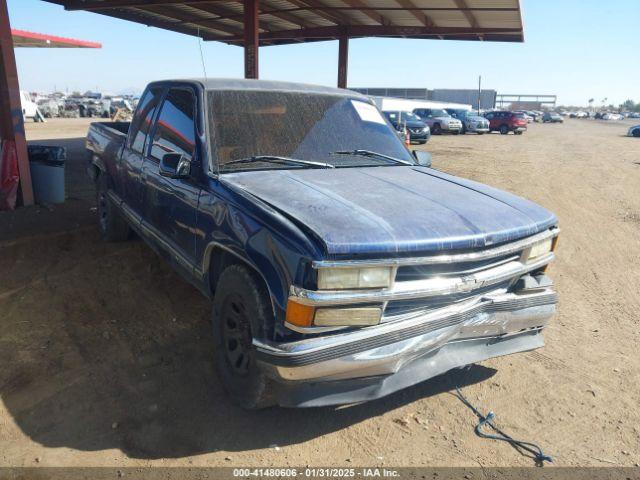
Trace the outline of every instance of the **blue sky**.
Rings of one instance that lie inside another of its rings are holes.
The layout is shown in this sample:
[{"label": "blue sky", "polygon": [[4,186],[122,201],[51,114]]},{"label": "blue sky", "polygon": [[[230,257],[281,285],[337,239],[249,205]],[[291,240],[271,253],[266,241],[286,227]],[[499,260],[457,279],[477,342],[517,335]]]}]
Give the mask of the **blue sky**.
[{"label": "blue sky", "polygon": [[[478,74],[483,75],[483,86],[504,93],[526,93],[557,94],[561,104],[585,104],[591,96],[598,102],[605,98],[616,105],[630,97],[640,103],[640,0],[522,0],[525,28],[525,44],[519,44],[397,39],[359,39],[350,41],[349,86],[413,87],[432,88],[476,88]],[[164,78],[203,76],[197,40],[191,37],[92,13],[64,11],[62,7],[37,0],[7,0],[13,28],[101,42],[102,50],[58,49],[16,49],[21,89],[37,91],[96,89],[109,92],[140,91],[148,81]],[[320,42],[307,44],[260,48],[260,78],[335,85],[337,74],[337,42]],[[242,49],[214,42],[204,42],[203,47],[208,77],[241,77],[243,73]]]}]

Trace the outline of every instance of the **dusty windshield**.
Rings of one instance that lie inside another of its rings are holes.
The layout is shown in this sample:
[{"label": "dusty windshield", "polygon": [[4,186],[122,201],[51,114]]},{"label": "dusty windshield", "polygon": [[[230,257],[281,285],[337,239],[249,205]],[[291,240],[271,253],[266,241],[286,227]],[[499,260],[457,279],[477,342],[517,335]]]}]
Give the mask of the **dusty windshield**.
[{"label": "dusty windshield", "polygon": [[[320,164],[330,167],[375,166],[388,166],[403,163],[414,163],[414,159],[397,135],[374,106],[361,100],[340,95],[254,90],[208,91],[211,142],[214,160],[221,172],[243,170],[287,168],[311,168]],[[280,157],[280,161],[274,161],[272,157]],[[288,162],[281,159],[299,160]]]}]

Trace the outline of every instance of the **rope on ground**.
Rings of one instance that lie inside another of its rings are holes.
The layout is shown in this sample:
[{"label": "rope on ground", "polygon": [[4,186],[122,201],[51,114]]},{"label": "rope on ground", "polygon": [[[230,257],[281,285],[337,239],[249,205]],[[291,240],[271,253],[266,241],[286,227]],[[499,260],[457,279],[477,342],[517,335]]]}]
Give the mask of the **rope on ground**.
[{"label": "rope on ground", "polygon": [[[494,425],[495,414],[491,411],[485,416],[474,406],[465,397],[459,387],[456,387],[456,395],[462,403],[472,410],[479,419],[479,421],[475,428],[475,432],[479,437],[507,442],[513,446],[520,454],[528,456],[525,451],[530,453],[538,466],[543,466],[544,462],[554,463],[552,457],[546,455],[538,445],[528,442],[514,439]],[[487,424],[496,434],[483,433],[482,429]]]}]

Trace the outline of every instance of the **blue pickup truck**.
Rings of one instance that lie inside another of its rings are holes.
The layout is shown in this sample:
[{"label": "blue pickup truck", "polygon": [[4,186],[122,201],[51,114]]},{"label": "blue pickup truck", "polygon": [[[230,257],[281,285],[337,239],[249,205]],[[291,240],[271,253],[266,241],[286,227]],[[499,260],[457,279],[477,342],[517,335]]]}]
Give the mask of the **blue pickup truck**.
[{"label": "blue pickup truck", "polygon": [[534,349],[544,345],[542,331],[555,311],[556,294],[545,270],[553,259],[559,231],[554,214],[518,196],[432,169],[429,154],[409,151],[368,97],[346,90],[279,82],[211,79],[162,81],[148,85],[130,123],[92,123],[88,133],[89,172],[97,187],[99,230],[106,241],[125,241],[134,231],[212,302],[213,350],[217,372],[231,399],[248,409],[277,405],[296,407],[353,403],[378,398],[456,368],[497,356]]}]

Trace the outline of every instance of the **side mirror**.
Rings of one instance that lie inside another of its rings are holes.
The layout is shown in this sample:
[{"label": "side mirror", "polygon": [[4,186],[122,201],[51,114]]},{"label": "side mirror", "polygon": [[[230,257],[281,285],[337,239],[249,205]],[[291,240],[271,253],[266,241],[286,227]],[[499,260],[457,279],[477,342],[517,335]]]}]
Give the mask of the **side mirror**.
[{"label": "side mirror", "polygon": [[432,156],[430,153],[423,151],[414,150],[412,153],[417,162],[418,165],[425,167],[431,167],[432,165]]},{"label": "side mirror", "polygon": [[165,153],[160,162],[159,169],[160,175],[165,177],[178,179],[190,177],[191,161],[182,154],[178,153]]}]

